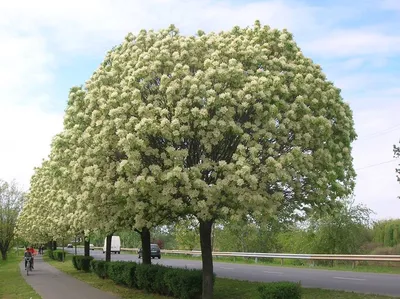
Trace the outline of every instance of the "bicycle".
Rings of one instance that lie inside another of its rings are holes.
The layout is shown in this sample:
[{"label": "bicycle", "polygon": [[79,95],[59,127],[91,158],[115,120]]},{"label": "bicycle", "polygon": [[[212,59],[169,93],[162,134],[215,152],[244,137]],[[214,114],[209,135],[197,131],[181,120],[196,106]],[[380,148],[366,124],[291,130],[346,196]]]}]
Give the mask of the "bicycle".
[{"label": "bicycle", "polygon": [[26,264],[26,268],[27,276],[29,276],[29,271],[32,271],[32,261],[31,263],[32,258],[31,257],[27,257],[25,258],[27,262]]}]

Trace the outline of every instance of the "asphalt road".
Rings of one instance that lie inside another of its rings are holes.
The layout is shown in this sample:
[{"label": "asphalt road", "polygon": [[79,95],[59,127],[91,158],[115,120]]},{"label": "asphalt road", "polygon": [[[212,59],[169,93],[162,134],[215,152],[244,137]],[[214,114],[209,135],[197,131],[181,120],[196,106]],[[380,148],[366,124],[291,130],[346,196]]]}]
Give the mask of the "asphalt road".
[{"label": "asphalt road", "polygon": [[[256,265],[237,264],[229,263],[214,262],[214,271],[218,277],[261,282],[286,281],[301,282],[302,286],[309,288],[319,288],[336,290],[351,291],[362,293],[368,293],[393,296],[400,296],[400,275],[392,274],[381,274],[341,271],[327,270],[305,269]],[[162,257],[160,260],[156,259],[152,260],[153,263],[176,267],[201,269],[201,261],[194,260],[166,259]],[[136,255],[130,254],[111,254],[111,260],[130,261],[140,262]],[[99,250],[91,250],[91,255],[96,259],[105,259],[105,255]],[[64,249],[70,253],[74,253],[74,249],[68,249]],[[83,254],[83,249],[78,249],[78,254]]]}]

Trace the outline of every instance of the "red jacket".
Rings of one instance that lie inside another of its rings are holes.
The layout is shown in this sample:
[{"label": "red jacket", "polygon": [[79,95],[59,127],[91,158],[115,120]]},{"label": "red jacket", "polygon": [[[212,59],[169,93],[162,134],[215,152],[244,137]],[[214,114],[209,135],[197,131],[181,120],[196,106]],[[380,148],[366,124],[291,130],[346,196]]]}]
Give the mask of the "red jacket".
[{"label": "red jacket", "polygon": [[30,247],[28,251],[32,253],[32,255],[36,255],[36,252],[34,248],[32,246],[31,249]]}]

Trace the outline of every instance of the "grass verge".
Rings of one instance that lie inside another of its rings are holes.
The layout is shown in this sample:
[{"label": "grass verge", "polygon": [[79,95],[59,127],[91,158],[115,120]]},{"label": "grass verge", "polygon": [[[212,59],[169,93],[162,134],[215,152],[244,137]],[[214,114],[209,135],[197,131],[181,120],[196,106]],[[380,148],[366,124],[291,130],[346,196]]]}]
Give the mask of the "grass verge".
[{"label": "grass verge", "polygon": [[35,292],[31,286],[27,284],[22,276],[20,271],[19,264],[22,259],[22,255],[18,255],[14,252],[10,252],[6,261],[0,260],[0,298],[5,299],[25,299],[29,298],[34,299],[40,299],[41,297]]},{"label": "grass verge", "polygon": [[[47,257],[43,258],[53,266],[60,270],[101,290],[113,293],[122,298],[127,299],[162,299],[167,297],[145,293],[141,291],[127,288],[115,285],[113,281],[100,279],[94,273],[86,273],[78,271],[74,268],[71,261],[72,257],[71,255],[67,255],[64,263],[52,260]],[[221,278],[217,278],[215,286],[214,299],[245,299],[259,299],[257,288],[261,283],[235,280]],[[327,299],[381,299],[396,298],[384,296],[360,294],[347,292],[316,289],[303,289],[303,299],[316,299],[320,298]]]}]

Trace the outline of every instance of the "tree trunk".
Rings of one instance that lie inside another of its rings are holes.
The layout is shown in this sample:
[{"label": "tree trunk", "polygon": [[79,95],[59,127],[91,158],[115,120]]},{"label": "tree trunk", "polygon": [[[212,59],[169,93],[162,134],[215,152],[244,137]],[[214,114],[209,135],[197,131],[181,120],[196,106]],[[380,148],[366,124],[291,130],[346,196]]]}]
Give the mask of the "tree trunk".
[{"label": "tree trunk", "polygon": [[202,294],[202,299],[213,299],[213,267],[212,246],[211,237],[213,221],[204,221],[200,220],[200,238],[202,257],[202,269],[203,273]]},{"label": "tree trunk", "polygon": [[151,264],[151,248],[150,243],[151,245],[150,238],[150,230],[147,228],[143,228],[141,232],[142,252],[142,260],[143,264]]},{"label": "tree trunk", "polygon": [[90,256],[90,240],[86,235],[84,238],[84,256]]},{"label": "tree trunk", "polygon": [[106,242],[106,255],[105,260],[108,262],[112,261],[111,260],[111,248],[112,238],[112,234],[108,234],[110,235],[107,235]]},{"label": "tree trunk", "polygon": [[62,241],[62,254],[63,252],[62,258],[62,262],[64,262],[65,258],[65,247],[64,238]]},{"label": "tree trunk", "polygon": [[75,250],[75,254],[73,255],[77,255],[77,238],[75,235],[75,244],[74,242],[75,247],[74,245]]},{"label": "tree trunk", "polygon": [[52,250],[57,250],[57,242],[56,241],[52,241]]},{"label": "tree trunk", "polygon": [[7,249],[3,248],[1,250],[2,259],[4,262],[7,258]]}]

